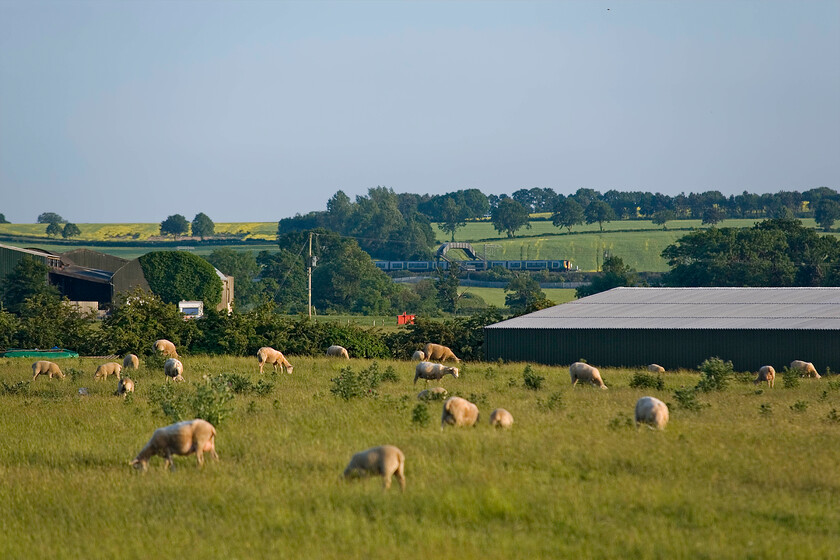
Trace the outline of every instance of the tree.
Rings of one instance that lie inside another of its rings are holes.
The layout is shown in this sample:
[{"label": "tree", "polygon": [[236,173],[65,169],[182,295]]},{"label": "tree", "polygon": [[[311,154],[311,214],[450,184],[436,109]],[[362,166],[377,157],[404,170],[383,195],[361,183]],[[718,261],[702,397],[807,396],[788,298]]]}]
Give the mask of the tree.
[{"label": "tree", "polygon": [[133,292],[119,294],[117,304],[109,315],[102,321],[102,330],[109,346],[109,352],[120,354],[135,352],[151,353],[152,344],[158,339],[163,338],[173,341],[176,345],[182,343],[182,332],[195,322],[184,320],[176,305],[163,302],[160,297],[149,293],[138,287]]},{"label": "tree", "polygon": [[521,229],[523,226],[530,230],[529,215],[527,209],[520,203],[510,198],[500,199],[497,206],[491,212],[491,222],[493,223],[494,229],[500,233],[506,233],[508,238],[513,238],[517,230]]},{"label": "tree", "polygon": [[577,297],[580,298],[602,292],[616,287],[631,286],[635,284],[636,280],[636,271],[625,264],[621,258],[616,256],[610,256],[604,260],[601,274],[593,278],[590,285],[577,288],[576,293]]},{"label": "tree", "polygon": [[62,226],[57,222],[51,222],[46,229],[46,234],[51,237],[56,237],[62,234],[63,230]]},{"label": "tree", "polygon": [[26,254],[14,267],[11,272],[7,274],[2,285],[2,302],[6,309],[14,313],[18,313],[24,301],[37,295],[45,295],[58,301],[59,293],[56,288],[48,284],[49,266]]},{"label": "tree", "polygon": [[5,217],[4,214],[0,213],[0,224],[7,224],[9,223]]},{"label": "tree", "polygon": [[451,262],[448,271],[437,269],[436,274],[435,287],[437,291],[437,299],[439,307],[447,312],[456,313],[458,308],[459,294],[458,294],[460,267],[456,262]]},{"label": "tree", "polygon": [[61,233],[62,237],[66,239],[77,236],[81,234],[80,230],[76,224],[67,222],[64,227]]},{"label": "tree", "polygon": [[238,251],[226,247],[215,250],[206,258],[214,267],[226,274],[235,278],[234,303],[237,310],[247,310],[261,303],[266,297],[265,284],[260,282],[261,267],[252,251]]},{"label": "tree", "polygon": [[198,236],[203,240],[207,237],[212,237],[215,233],[215,224],[205,213],[198,213],[194,218],[191,225],[192,234]]},{"label": "tree", "polygon": [[505,304],[514,315],[528,313],[554,305],[554,302],[547,299],[539,284],[532,276],[527,273],[517,273],[511,280],[505,288]]},{"label": "tree", "polygon": [[554,213],[552,216],[552,223],[557,227],[565,227],[570,234],[573,226],[582,224],[584,220],[584,211],[580,204],[573,198],[563,198],[558,200],[554,207]]},{"label": "tree", "polygon": [[52,212],[44,212],[37,217],[37,223],[45,224],[54,223],[63,223],[67,221],[56,213]]},{"label": "tree", "polygon": [[138,259],[150,289],[165,302],[177,304],[181,300],[202,300],[207,308],[214,308],[220,303],[223,284],[212,265],[201,257],[185,251],[159,251],[147,253]]},{"label": "tree", "polygon": [[702,214],[702,224],[706,225],[706,224],[714,226],[725,219],[726,217],[725,211],[721,208],[717,206],[712,206],[705,209]]},{"label": "tree", "polygon": [[652,221],[655,225],[663,225],[663,230],[668,228],[666,225],[668,221],[676,220],[676,213],[672,210],[663,209],[658,211],[653,214]]},{"label": "tree", "polygon": [[461,228],[466,226],[464,207],[459,207],[453,198],[446,198],[441,213],[441,222],[439,226],[442,231],[451,234],[451,241],[455,241],[454,236],[456,231]]},{"label": "tree", "polygon": [[837,219],[840,218],[840,204],[836,200],[828,199],[821,199],[817,204],[814,213],[815,220],[825,232],[830,231]]},{"label": "tree", "polygon": [[603,225],[606,221],[608,223],[616,218],[615,214],[611,206],[602,200],[594,200],[585,208],[585,219],[587,224],[598,223],[600,229],[603,233]]},{"label": "tree", "polygon": [[190,224],[184,216],[179,214],[167,216],[167,219],[160,223],[160,231],[161,235],[172,235],[177,239],[178,235],[183,235],[188,233],[189,231]]}]

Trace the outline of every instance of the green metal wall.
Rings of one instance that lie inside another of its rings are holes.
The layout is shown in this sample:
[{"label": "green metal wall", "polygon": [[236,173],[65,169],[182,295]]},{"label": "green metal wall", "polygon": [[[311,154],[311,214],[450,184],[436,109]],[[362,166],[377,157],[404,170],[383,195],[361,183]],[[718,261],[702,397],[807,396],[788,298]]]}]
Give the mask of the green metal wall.
[{"label": "green metal wall", "polygon": [[773,365],[777,370],[796,359],[813,362],[819,373],[829,367],[836,372],[840,371],[840,331],[816,330],[697,330],[677,329],[673,330],[595,329],[590,330],[560,329],[484,329],[484,359],[491,361],[499,359],[555,365],[565,365],[583,359],[596,366],[633,367],[656,363],[668,369],[695,368],[705,359],[713,356],[732,361],[736,371],[754,371],[764,365]]},{"label": "green metal wall", "polygon": [[0,247],[0,287],[5,280],[5,276],[10,273],[24,256],[29,256],[44,264],[49,266],[51,261],[56,262],[58,258],[48,258],[4,247]]}]

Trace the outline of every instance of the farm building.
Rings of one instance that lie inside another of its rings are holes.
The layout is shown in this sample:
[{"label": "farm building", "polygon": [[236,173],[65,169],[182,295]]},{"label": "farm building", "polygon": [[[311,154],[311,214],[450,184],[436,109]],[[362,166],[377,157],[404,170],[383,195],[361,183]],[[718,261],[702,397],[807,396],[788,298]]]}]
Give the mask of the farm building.
[{"label": "farm building", "polygon": [[764,365],[772,365],[778,369],[797,359],[813,362],[819,372],[827,367],[840,372],[840,354],[836,350],[840,343],[840,288],[616,288],[598,294],[484,327],[485,359],[531,362],[555,365],[568,364],[582,359],[596,366],[641,366],[656,362],[667,369],[695,368],[707,358],[715,356],[732,361],[737,371],[754,371]]},{"label": "farm building", "polygon": [[[62,295],[75,302],[95,302],[100,306],[105,306],[114,302],[118,293],[127,293],[138,287],[147,292],[151,291],[138,259],[127,260],[119,257],[86,249],[76,249],[59,255],[38,249],[24,249],[7,245],[0,245],[0,285],[4,281],[5,275],[12,271],[23,256],[32,256],[50,267],[49,282],[57,287]],[[233,302],[233,278],[215,270],[223,284],[222,299],[217,309],[231,311]]]}]

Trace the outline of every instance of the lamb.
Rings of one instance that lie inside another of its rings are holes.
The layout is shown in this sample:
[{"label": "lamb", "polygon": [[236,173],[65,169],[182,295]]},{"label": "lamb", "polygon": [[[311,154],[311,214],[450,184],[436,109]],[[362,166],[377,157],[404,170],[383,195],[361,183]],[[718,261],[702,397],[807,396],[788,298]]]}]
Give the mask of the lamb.
[{"label": "lamb", "polygon": [[37,375],[48,375],[51,380],[54,375],[64,380],[65,376],[60,369],[58,365],[53,362],[42,360],[32,364],[33,376],[33,380],[39,376]]},{"label": "lamb", "polygon": [[414,385],[420,377],[428,382],[428,380],[439,380],[446,375],[449,374],[456,378],[460,377],[458,368],[446,366],[442,364],[438,364],[424,361],[417,364],[415,371]]},{"label": "lamb", "polygon": [[650,396],[646,396],[638,399],[635,408],[635,420],[637,428],[643,423],[648,425],[652,429],[664,429],[669,420],[669,411],[667,405],[660,400]]},{"label": "lamb", "polygon": [[326,352],[326,357],[332,357],[341,358],[349,360],[349,354],[346,348],[338,345],[333,345],[328,348]]},{"label": "lamb", "polygon": [[179,358],[175,346],[171,341],[164,339],[160,339],[154,342],[153,347],[154,351],[160,353],[165,357],[172,358]]},{"label": "lamb", "polygon": [[116,396],[121,396],[125,398],[126,394],[134,392],[134,383],[131,379],[126,377],[119,380],[118,386],[116,392],[113,394]]},{"label": "lamb", "polygon": [[281,371],[285,368],[285,369],[288,374],[292,374],[293,370],[293,367],[285,358],[282,353],[270,347],[262,347],[258,350],[257,355],[259,362],[259,370],[261,375],[263,372],[263,368],[266,363],[274,365],[274,370],[276,373],[279,364]]},{"label": "lamb", "polygon": [[110,362],[103,364],[99,365],[95,372],[95,380],[99,381],[107,379],[109,375],[115,375],[119,379],[121,375],[122,365],[116,362]]},{"label": "lamb", "polygon": [[802,376],[809,377],[814,377],[820,379],[821,377],[816,370],[813,363],[799,360],[794,360],[790,365],[790,370],[798,370]]},{"label": "lamb", "polygon": [[761,367],[758,371],[757,377],[754,381],[754,384],[758,384],[767,380],[769,388],[773,388],[776,373],[774,368],[770,365],[766,365]]},{"label": "lamb", "polygon": [[167,382],[169,377],[176,381],[182,382],[186,380],[182,377],[183,370],[183,365],[180,360],[174,358],[170,358],[166,360],[164,367],[164,372],[167,377]]},{"label": "lamb", "polygon": [[460,362],[461,360],[455,356],[453,352],[447,347],[439,344],[427,343],[423,349],[424,355],[424,359],[428,361],[436,361],[443,362],[447,360],[453,360],[456,362]]},{"label": "lamb", "polygon": [[603,389],[607,389],[606,385],[603,382],[598,369],[583,362],[576,362],[570,365],[570,373],[572,385],[576,385],[578,381],[588,382]]},{"label": "lamb", "polygon": [[139,358],[134,354],[128,354],[124,357],[123,364],[123,369],[139,369]]},{"label": "lamb", "polygon": [[212,424],[202,419],[195,420],[183,421],[155,430],[151,438],[145,446],[129,464],[142,471],[146,471],[151,457],[157,455],[166,458],[165,466],[174,471],[175,466],[172,460],[172,455],[187,455],[195,453],[198,467],[204,464],[203,453],[208,451],[214,459],[218,460],[218,456],[215,450],[215,441],[216,431]]},{"label": "lamb", "polygon": [[417,350],[413,353],[412,357],[412,361],[424,361],[425,359],[425,353],[421,350]]},{"label": "lamb", "polygon": [[654,373],[663,373],[665,372],[665,368],[657,364],[649,364],[647,367],[648,371]]},{"label": "lamb", "polygon": [[405,491],[405,479],[404,472],[405,458],[403,452],[397,447],[390,445],[384,445],[365,450],[353,455],[342,475],[346,478],[371,474],[379,474],[382,478],[385,491],[390,488],[392,475],[396,475],[401,487],[401,491]]},{"label": "lamb", "polygon": [[434,400],[438,398],[442,398],[444,396],[448,393],[446,389],[442,387],[435,387],[430,389],[426,389],[420,392],[417,396],[418,400]]},{"label": "lamb", "polygon": [[490,425],[499,428],[508,428],[512,426],[513,422],[513,418],[511,413],[505,409],[501,408],[497,408],[490,413]]},{"label": "lamb", "polygon": [[460,397],[453,396],[446,400],[443,405],[443,409],[441,421],[441,428],[443,431],[444,425],[449,424],[458,427],[474,426],[478,420],[479,415],[479,411],[476,405]]}]

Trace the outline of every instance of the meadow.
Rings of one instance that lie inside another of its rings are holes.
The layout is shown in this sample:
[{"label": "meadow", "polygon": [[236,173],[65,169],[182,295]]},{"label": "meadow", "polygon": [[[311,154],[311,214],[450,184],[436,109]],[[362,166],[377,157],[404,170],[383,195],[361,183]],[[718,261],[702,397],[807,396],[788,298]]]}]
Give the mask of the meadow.
[{"label": "meadow", "polygon": [[[724,391],[699,394],[699,411],[678,407],[673,390],[698,383],[698,372],[665,373],[663,390],[630,388],[633,369],[601,369],[609,390],[570,386],[566,367],[531,366],[531,390],[525,386],[525,364],[463,363],[460,378],[446,377],[440,385],[477,403],[482,413],[477,428],[439,429],[440,402],[418,404],[412,362],[380,361],[379,369],[393,368],[399,381],[381,383],[375,396],[344,400],[329,391],[344,365],[360,372],[372,362],[292,357],[293,375],[265,373],[261,392],[244,390],[259,381],[256,358],[185,356],[186,383],[174,387],[175,394],[187,394],[203,384],[202,375],[239,374],[232,414],[218,426],[216,446],[221,459],[197,470],[194,457],[175,457],[176,472],[165,472],[161,458],[154,458],[147,474],[136,473],[128,464],[157,427],[169,424],[156,397],[164,379],[159,369],[142,367],[135,374],[137,394],[125,401],[112,395],[117,381],[93,382],[96,358],[61,360],[62,369],[76,373],[63,381],[40,378],[28,384],[31,360],[0,359],[0,477],[0,558],[146,558],[165,553],[176,557],[309,558],[833,558],[840,547],[836,440],[839,432],[840,384],[835,379],[803,380],[794,388],[755,387],[744,374]],[[383,491],[379,479],[345,482],[340,475],[353,452],[389,442],[406,454],[407,492]],[[671,403],[671,423],[661,432],[631,426],[634,402],[647,393]],[[516,422],[510,431],[497,431],[487,424],[490,410],[500,406],[512,411]]]}]

